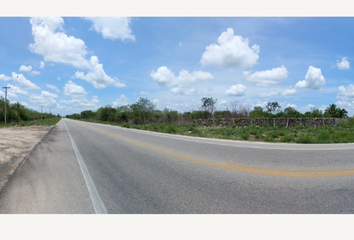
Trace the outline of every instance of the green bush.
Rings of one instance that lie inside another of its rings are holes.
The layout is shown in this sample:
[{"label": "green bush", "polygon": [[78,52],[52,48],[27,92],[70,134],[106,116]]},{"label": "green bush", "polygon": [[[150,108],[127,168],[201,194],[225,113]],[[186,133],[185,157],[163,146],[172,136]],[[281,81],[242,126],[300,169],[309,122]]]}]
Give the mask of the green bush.
[{"label": "green bush", "polygon": [[279,141],[282,142],[293,142],[294,140],[294,136],[290,134],[289,135],[285,135],[282,137],[281,137]]},{"label": "green bush", "polygon": [[301,134],[297,140],[295,141],[298,143],[313,143],[314,141],[313,137],[309,134]]},{"label": "green bush", "polygon": [[249,138],[249,133],[244,132],[244,133],[241,134],[241,138],[244,140],[248,140]]}]

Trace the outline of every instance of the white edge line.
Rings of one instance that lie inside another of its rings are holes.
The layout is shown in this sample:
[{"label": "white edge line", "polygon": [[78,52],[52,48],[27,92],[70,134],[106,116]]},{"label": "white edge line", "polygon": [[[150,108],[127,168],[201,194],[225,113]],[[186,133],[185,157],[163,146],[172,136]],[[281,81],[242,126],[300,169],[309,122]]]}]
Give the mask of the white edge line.
[{"label": "white edge line", "polygon": [[78,162],[89,192],[92,201],[96,214],[106,214],[108,213],[104,204],[100,197],[98,192],[91,177],[87,168],[79,151],[76,145],[74,140],[71,135],[69,130],[65,122],[66,121],[63,121],[68,133],[70,139],[74,149]]}]

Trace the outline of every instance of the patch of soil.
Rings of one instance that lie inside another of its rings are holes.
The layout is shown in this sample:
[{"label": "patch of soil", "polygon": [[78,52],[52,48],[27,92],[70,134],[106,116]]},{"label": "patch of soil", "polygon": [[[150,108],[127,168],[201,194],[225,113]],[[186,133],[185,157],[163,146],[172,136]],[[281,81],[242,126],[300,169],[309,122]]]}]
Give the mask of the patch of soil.
[{"label": "patch of soil", "polygon": [[36,144],[46,135],[53,126],[31,126],[27,127],[22,127],[0,128],[0,192],[5,185],[9,178],[13,173],[18,166],[31,151]]}]

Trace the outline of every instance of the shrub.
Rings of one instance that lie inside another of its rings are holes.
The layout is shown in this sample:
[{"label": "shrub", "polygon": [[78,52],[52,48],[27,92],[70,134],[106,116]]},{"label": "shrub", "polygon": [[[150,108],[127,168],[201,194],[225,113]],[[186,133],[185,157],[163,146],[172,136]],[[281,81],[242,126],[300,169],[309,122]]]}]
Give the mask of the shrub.
[{"label": "shrub", "polygon": [[314,141],[313,137],[309,134],[301,134],[297,140],[295,141],[298,143],[310,143],[314,142]]}]

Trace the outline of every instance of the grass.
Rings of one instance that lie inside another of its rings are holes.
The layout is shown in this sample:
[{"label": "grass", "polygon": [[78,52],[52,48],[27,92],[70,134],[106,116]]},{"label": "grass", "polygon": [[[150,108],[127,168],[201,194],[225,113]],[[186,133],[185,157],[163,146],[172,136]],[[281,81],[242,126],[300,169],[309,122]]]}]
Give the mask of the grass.
[{"label": "grass", "polygon": [[[127,128],[132,128],[157,132],[183,135],[192,136],[223,139],[252,141],[267,142],[294,143],[306,144],[321,143],[354,143],[354,119],[351,119],[347,122],[343,122],[335,126],[322,126],[318,127],[300,126],[289,128],[278,126],[270,126],[258,127],[254,126],[244,127],[231,126],[227,127],[198,127],[193,124],[183,124],[179,125],[174,123],[164,124],[155,124],[135,125],[126,123],[122,124],[103,122],[107,124],[116,125]],[[95,120],[88,120],[91,122],[99,122]]]},{"label": "grass", "polygon": [[11,127],[18,126],[22,127],[27,126],[39,125],[43,125],[47,126],[54,125],[60,121],[61,119],[60,117],[57,117],[53,118],[45,119],[39,120],[41,119],[29,121],[20,121],[17,125],[17,122],[10,123],[4,124],[0,124],[0,128],[7,127]]}]

